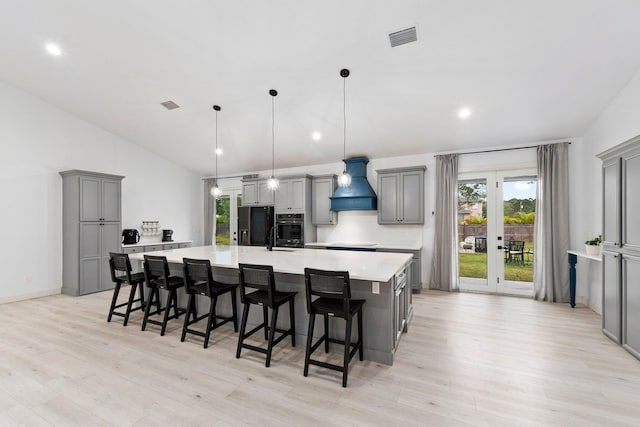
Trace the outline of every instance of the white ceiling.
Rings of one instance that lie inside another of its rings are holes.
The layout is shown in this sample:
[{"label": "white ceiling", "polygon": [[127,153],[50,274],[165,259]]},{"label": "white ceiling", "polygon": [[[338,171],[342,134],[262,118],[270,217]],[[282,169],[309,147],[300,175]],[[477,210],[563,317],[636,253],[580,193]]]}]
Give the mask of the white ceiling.
[{"label": "white ceiling", "polygon": [[[333,162],[342,157],[342,67],[352,70],[347,82],[347,155],[366,155],[372,158],[506,145],[579,136],[640,68],[640,0],[450,0],[446,1],[334,0],[231,0],[135,0],[88,1],[84,0],[0,0],[0,78],[97,125],[205,175],[213,175],[214,119],[213,104],[221,104],[219,145],[225,150],[219,164],[221,175],[271,168],[271,87],[280,91],[275,101],[276,168]],[[418,24],[419,42],[391,49],[386,33]],[[46,53],[43,45],[53,40],[64,50],[58,59]],[[457,109],[468,105],[474,113],[466,122],[457,119]],[[173,100],[182,107],[169,112],[159,102]],[[321,132],[324,138],[317,143],[310,138],[313,131]]]}]

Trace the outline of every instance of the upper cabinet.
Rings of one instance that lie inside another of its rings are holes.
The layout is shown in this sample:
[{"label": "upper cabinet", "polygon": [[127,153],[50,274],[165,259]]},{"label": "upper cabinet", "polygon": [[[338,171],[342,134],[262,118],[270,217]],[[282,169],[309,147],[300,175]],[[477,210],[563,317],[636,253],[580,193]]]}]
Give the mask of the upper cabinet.
[{"label": "upper cabinet", "polygon": [[337,186],[337,178],[333,173],[332,175],[314,176],[312,180],[312,205],[311,209],[312,215],[312,225],[333,225],[337,224],[337,212],[330,210],[331,206],[330,198],[333,194]]},{"label": "upper cabinet", "polygon": [[426,166],[419,166],[418,167],[387,169],[377,171],[378,203],[378,224],[424,224],[424,177]]},{"label": "upper cabinet", "polygon": [[243,195],[242,203],[244,206],[253,205],[274,205],[274,192],[268,188],[267,180],[257,180],[244,180],[242,184],[242,197]]},{"label": "upper cabinet", "polygon": [[99,175],[79,175],[80,197],[80,221],[113,221],[117,222],[121,220],[121,178],[103,177]]},{"label": "upper cabinet", "polygon": [[309,177],[304,177],[281,179],[278,187],[275,192],[275,213],[307,213],[310,206],[311,186]]}]

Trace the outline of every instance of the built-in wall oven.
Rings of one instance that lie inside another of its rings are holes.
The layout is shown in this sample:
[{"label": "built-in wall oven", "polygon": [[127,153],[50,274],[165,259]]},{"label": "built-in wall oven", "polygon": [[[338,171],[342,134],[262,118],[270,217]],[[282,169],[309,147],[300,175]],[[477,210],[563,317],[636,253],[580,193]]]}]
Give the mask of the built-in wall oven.
[{"label": "built-in wall oven", "polygon": [[304,214],[276,214],[276,246],[281,247],[285,247],[304,248]]}]

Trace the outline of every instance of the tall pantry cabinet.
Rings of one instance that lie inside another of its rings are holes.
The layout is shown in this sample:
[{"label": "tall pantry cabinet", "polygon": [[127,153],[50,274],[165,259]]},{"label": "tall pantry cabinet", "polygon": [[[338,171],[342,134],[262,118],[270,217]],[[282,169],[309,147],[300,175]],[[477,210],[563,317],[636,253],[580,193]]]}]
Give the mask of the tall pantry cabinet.
[{"label": "tall pantry cabinet", "polygon": [[63,179],[63,293],[76,296],[113,288],[108,261],[110,252],[121,252],[121,183],[123,176],[112,175],[76,170],[59,172]]},{"label": "tall pantry cabinet", "polygon": [[603,163],[603,274],[602,278],[603,294],[603,332],[610,338],[619,343],[636,357],[640,358],[640,274],[640,222],[638,218],[640,211],[640,193],[637,188],[640,177],[640,135],[598,155]]}]

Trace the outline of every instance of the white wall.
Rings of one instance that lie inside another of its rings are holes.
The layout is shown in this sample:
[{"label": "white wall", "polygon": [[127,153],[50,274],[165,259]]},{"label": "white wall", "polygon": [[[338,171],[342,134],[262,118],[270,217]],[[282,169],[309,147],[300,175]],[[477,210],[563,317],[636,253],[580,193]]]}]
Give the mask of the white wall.
[{"label": "white wall", "polygon": [[[601,162],[595,155],[640,134],[640,71],[602,112],[594,121],[583,137],[582,145],[574,151],[573,164],[575,171],[575,190],[572,195],[572,247],[579,249],[584,248],[584,240],[602,232],[602,189]],[[586,303],[597,312],[601,312],[601,264],[579,260],[577,268],[577,291],[578,301]]]},{"label": "white wall", "polygon": [[162,227],[175,229],[174,239],[202,241],[202,183],[198,175],[144,149],[40,100],[0,81],[0,195],[2,202],[0,217],[3,244],[0,248],[0,256],[3,278],[0,284],[0,302],[59,292],[62,284],[62,181],[58,171],[78,169],[126,176],[122,185],[122,228],[141,228],[141,220],[159,220]]}]

